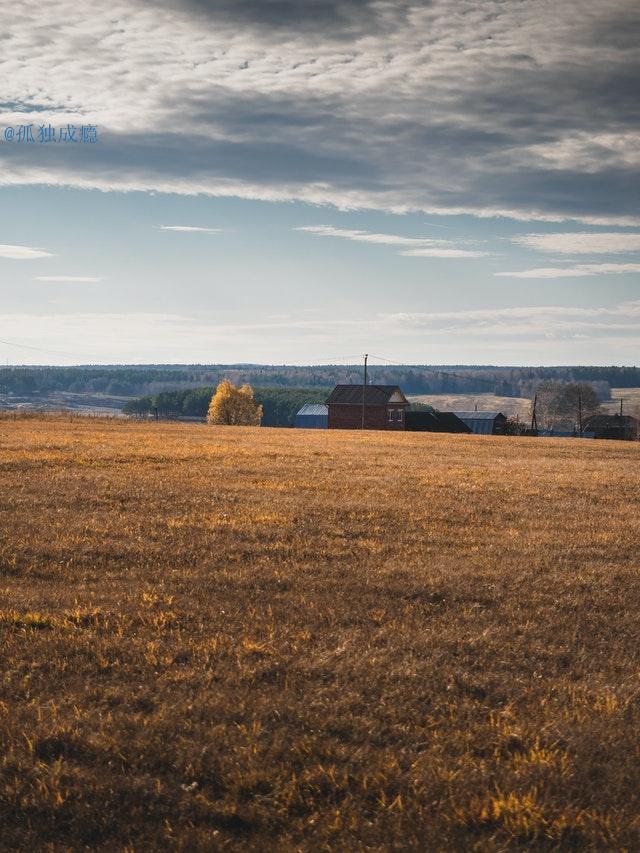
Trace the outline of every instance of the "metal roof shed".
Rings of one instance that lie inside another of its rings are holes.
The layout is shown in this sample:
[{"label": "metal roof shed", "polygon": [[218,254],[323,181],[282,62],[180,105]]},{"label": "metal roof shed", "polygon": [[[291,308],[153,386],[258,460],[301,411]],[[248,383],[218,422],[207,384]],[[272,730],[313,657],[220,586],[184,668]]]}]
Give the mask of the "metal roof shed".
[{"label": "metal roof shed", "polygon": [[328,429],[328,407],[324,404],[313,404],[309,403],[302,406],[300,410],[296,413],[294,420],[294,427],[298,428],[317,429]]},{"label": "metal roof shed", "polygon": [[474,434],[489,435],[503,434],[507,419],[503,413],[499,412],[467,411],[457,411],[452,413],[467,425]]}]

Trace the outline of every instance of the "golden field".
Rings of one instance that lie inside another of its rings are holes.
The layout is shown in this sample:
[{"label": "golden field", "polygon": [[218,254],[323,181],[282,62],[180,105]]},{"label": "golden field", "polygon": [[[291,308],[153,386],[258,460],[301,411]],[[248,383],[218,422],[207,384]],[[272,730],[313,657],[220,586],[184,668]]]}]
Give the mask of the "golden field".
[{"label": "golden field", "polygon": [[27,851],[125,850],[385,851],[413,850],[639,850],[640,846],[640,501],[638,444],[572,440],[288,430],[124,422],[51,416],[0,420],[0,745],[0,848]]}]

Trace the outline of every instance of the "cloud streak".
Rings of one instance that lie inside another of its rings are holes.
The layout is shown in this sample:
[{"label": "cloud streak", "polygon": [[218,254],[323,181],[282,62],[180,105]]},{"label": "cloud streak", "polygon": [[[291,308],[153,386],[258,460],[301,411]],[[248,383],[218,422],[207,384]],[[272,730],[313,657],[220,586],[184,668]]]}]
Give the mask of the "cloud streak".
[{"label": "cloud streak", "polygon": [[613,254],[633,252],[640,252],[640,234],[611,232],[607,233],[585,232],[540,234],[535,233],[516,236],[512,238],[512,242],[523,247],[542,252],[565,254]]},{"label": "cloud streak", "polygon": [[158,226],[159,230],[165,231],[182,232],[191,232],[202,233],[217,234],[222,233],[222,229],[197,226],[175,225],[162,225]]},{"label": "cloud streak", "polygon": [[0,244],[0,258],[16,260],[29,260],[54,256],[50,253],[43,250],[24,246],[14,245]]},{"label": "cloud streak", "polygon": [[428,238],[410,237],[380,233],[374,233],[361,230],[337,228],[328,225],[302,226],[293,230],[314,234],[318,236],[340,238],[357,242],[401,248],[400,255],[410,257],[453,258],[473,258],[488,257],[490,253],[482,251],[457,248],[454,241]]},{"label": "cloud streak", "polygon": [[541,268],[510,272],[495,272],[494,276],[527,279],[545,279],[568,278],[616,274],[636,273],[640,272],[640,263],[617,264],[612,262],[602,264],[580,264],[570,267]]},{"label": "cloud streak", "polygon": [[96,283],[104,280],[100,277],[86,276],[74,276],[58,275],[56,276],[38,276],[34,277],[34,280],[39,282],[62,283]]}]

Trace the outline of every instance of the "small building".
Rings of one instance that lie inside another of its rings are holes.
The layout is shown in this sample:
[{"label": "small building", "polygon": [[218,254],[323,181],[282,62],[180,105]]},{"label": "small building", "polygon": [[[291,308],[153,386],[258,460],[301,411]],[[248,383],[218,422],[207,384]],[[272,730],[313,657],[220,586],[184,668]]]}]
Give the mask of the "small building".
[{"label": "small building", "polygon": [[407,411],[405,415],[406,431],[418,431],[448,433],[464,433],[468,434],[472,432],[471,428],[466,424],[452,412],[441,412],[435,411]]},{"label": "small building", "polygon": [[640,422],[637,418],[628,415],[614,414],[596,414],[584,420],[583,429],[593,433],[596,439],[603,439],[624,440],[629,441],[638,439]]},{"label": "small building", "polygon": [[457,411],[452,413],[467,425],[473,434],[488,435],[505,435],[507,418],[502,412],[472,411]]},{"label": "small building", "polygon": [[294,427],[298,428],[315,429],[328,429],[328,407],[324,404],[317,404],[309,403],[302,406],[300,410],[296,413],[294,420]]},{"label": "small building", "polygon": [[329,429],[363,429],[363,411],[364,413],[364,428],[376,430],[405,430],[405,411],[409,403],[398,385],[371,385],[337,384],[327,399]]}]

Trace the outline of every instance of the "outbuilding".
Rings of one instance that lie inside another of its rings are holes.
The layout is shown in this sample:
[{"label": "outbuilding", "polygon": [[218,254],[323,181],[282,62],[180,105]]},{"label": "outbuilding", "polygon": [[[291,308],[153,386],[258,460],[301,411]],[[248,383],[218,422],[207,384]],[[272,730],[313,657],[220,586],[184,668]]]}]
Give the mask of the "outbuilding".
[{"label": "outbuilding", "polygon": [[405,415],[407,431],[435,432],[446,433],[471,433],[473,430],[452,412],[441,412],[435,411],[407,411]]},{"label": "outbuilding", "polygon": [[630,440],[637,440],[639,433],[639,422],[637,418],[628,415],[614,414],[598,414],[586,419],[583,425],[583,428],[593,433],[595,438],[599,439]]},{"label": "outbuilding", "polygon": [[457,411],[452,413],[470,428],[471,432],[475,434],[486,435],[505,435],[507,418],[502,412],[476,411]]},{"label": "outbuilding", "polygon": [[294,426],[298,428],[315,429],[328,429],[328,407],[324,404],[319,404],[309,403],[302,406],[300,410],[296,413],[294,420]]}]

